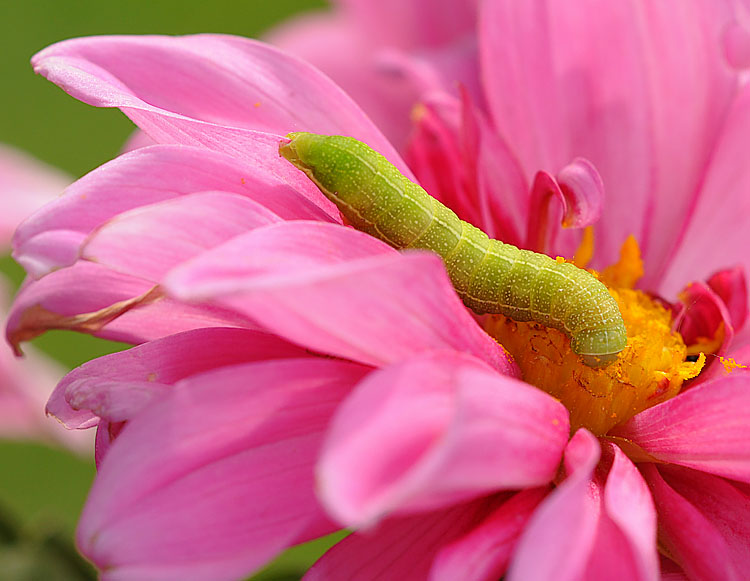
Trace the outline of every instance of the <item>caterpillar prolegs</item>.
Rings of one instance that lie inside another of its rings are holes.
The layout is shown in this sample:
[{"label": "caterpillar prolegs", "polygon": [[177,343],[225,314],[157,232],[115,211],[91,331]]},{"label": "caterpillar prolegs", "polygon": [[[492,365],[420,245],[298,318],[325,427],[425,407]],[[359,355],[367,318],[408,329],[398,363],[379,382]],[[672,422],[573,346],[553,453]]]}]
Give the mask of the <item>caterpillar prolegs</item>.
[{"label": "caterpillar prolegs", "polygon": [[349,137],[320,135],[308,133],[290,133],[279,148],[280,154],[308,176],[328,199],[336,205],[351,225],[399,249],[424,249],[440,254],[457,293],[466,305],[478,314],[499,313],[517,321],[532,321],[560,330],[570,338],[572,350],[590,367],[607,366],[626,345],[626,331],[618,306],[606,287],[591,274],[569,263],[559,262],[545,255],[525,250],[490,238],[482,231],[457,217],[452,211],[404,176],[386,159],[363,143]]}]

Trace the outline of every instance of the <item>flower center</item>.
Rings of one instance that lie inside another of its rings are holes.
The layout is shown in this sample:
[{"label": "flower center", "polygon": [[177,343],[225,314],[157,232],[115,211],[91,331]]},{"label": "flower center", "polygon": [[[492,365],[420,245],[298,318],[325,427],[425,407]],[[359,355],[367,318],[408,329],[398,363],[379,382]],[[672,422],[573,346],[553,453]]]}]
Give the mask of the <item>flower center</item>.
[{"label": "flower center", "polygon": [[536,386],[560,400],[570,411],[571,431],[584,426],[596,435],[603,435],[611,428],[643,410],[678,395],[683,382],[699,375],[705,361],[705,355],[701,354],[696,362],[686,360],[688,350],[679,333],[672,331],[672,316],[669,310],[640,291],[631,289],[642,271],[637,245],[632,237],[623,245],[620,261],[597,276],[607,285],[620,308],[626,328],[628,341],[626,347],[615,362],[604,368],[587,367],[571,350],[569,339],[562,333],[533,322],[517,322],[501,315],[488,316],[484,320],[484,329],[501,343],[515,359],[520,368],[523,380]]}]

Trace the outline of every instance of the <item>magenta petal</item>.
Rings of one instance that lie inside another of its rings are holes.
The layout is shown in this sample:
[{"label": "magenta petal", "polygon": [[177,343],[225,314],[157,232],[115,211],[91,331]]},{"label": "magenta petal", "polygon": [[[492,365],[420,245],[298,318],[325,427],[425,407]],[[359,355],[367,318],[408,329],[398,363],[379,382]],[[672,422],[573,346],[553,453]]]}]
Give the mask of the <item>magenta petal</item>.
[{"label": "magenta petal", "polygon": [[70,329],[93,334],[108,339],[133,343],[139,343],[194,328],[217,326],[258,327],[241,314],[213,305],[188,305],[161,295],[152,282],[116,272],[93,263],[82,261],[70,267],[56,271],[36,281],[28,281],[18,294],[8,318],[6,332],[9,342],[15,346],[51,329]]},{"label": "magenta petal", "polygon": [[374,373],[362,383],[336,414],[318,469],[322,499],[331,513],[344,525],[357,527],[370,526],[389,513],[404,513],[442,507],[496,490],[544,485],[554,477],[569,431],[567,410],[545,393],[517,380],[500,375],[478,360],[465,354],[438,351],[416,357]]},{"label": "magenta petal", "polygon": [[204,149],[180,146],[153,146],[121,156],[93,171],[69,186],[63,195],[37,212],[20,226],[14,238],[14,256],[33,276],[39,276],[57,267],[69,265],[77,258],[80,244],[93,229],[121,213],[139,207],[166,201],[197,192],[220,191],[237,194],[261,204],[283,219],[333,220],[329,215],[276,176],[258,167],[247,166],[226,155]]},{"label": "magenta petal", "polygon": [[486,499],[423,515],[386,520],[371,532],[356,532],[340,542],[327,552],[305,575],[304,581],[371,581],[391,579],[398,580],[427,579],[433,560],[442,547],[471,530],[480,519],[494,507],[493,500]]},{"label": "magenta petal", "polygon": [[175,296],[189,300],[212,300],[253,318],[273,332],[315,350],[373,365],[389,363],[428,349],[453,349],[472,353],[504,373],[517,375],[517,366],[497,343],[484,333],[457,297],[438,257],[424,253],[399,254],[385,244],[365,234],[335,225],[297,221],[274,224],[243,235],[177,268],[168,275],[165,285]]},{"label": "magenta petal", "polygon": [[238,195],[219,192],[206,192],[193,194],[151,205],[141,207],[119,215],[95,230],[81,252],[83,258],[111,267],[115,270],[156,282],[160,281],[165,273],[181,263],[240,234],[257,227],[280,221],[279,217],[258,203]]},{"label": "magenta petal", "polygon": [[723,479],[686,469],[658,468],[651,464],[643,466],[644,475],[650,485],[659,515],[660,541],[691,579],[744,579],[750,567],[750,542],[749,515],[750,498]]},{"label": "magenta petal", "polygon": [[750,383],[747,375],[730,375],[700,385],[682,393],[674,398],[640,413],[624,424],[614,429],[610,434],[629,439],[658,460],[685,466],[750,483],[750,393]]},{"label": "magenta petal", "polygon": [[137,392],[134,396],[147,398],[144,403],[150,401],[143,389],[152,386],[154,394],[163,392],[164,388],[184,378],[219,367],[244,362],[306,356],[305,349],[290,344],[275,336],[249,329],[217,328],[206,328],[174,334],[124,351],[92,360],[68,373],[56,387],[47,405],[47,411],[70,428],[87,428],[97,423],[97,416],[118,421],[132,418],[135,410],[125,416],[112,417],[110,409],[110,392],[125,390],[132,385]]},{"label": "magenta petal", "polygon": [[288,360],[235,365],[184,380],[172,392],[129,423],[107,453],[86,504],[77,533],[82,552],[114,579],[235,579],[252,572],[289,545],[306,540],[308,530],[332,531],[314,497],[313,466],[324,428],[337,404],[366,371],[362,366],[331,360]]},{"label": "magenta petal", "polygon": [[746,281],[745,272],[742,267],[736,267],[731,269],[720,271],[711,276],[707,281],[708,285],[723,301],[729,314],[732,327],[737,331],[743,327],[748,317],[748,289]]},{"label": "magenta petal", "polygon": [[592,581],[604,578],[630,580],[655,580],[659,578],[659,564],[656,539],[656,513],[648,486],[635,466],[617,446],[607,444],[614,457],[607,476],[602,498],[602,513],[596,539],[586,571],[585,578]]},{"label": "magenta petal", "polygon": [[581,579],[591,550],[594,545],[600,510],[597,500],[590,490],[590,481],[600,454],[599,444],[595,437],[584,429],[579,429],[571,440],[565,452],[565,462],[569,475],[557,489],[545,500],[532,517],[521,538],[508,574],[509,581],[534,579],[540,581],[549,580],[569,581]]},{"label": "magenta petal", "polygon": [[502,504],[476,527],[441,550],[434,561],[430,576],[430,581],[454,581],[458,579],[471,579],[477,581],[493,581],[501,578],[507,568],[519,537],[529,518],[548,492],[546,487],[521,491]]}]

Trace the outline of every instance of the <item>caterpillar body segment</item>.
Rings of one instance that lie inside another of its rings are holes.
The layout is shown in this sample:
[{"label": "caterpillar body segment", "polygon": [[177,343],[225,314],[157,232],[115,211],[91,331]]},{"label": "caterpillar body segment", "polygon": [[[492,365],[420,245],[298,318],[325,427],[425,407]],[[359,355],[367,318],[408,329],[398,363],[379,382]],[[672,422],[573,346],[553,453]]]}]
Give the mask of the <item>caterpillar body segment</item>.
[{"label": "caterpillar body segment", "polygon": [[570,338],[572,350],[590,367],[604,366],[615,360],[626,344],[626,332],[618,306],[606,287],[591,274],[571,264],[558,262],[549,257],[491,239],[481,230],[461,220],[449,209],[405,177],[386,159],[363,143],[345,136],[328,136],[306,133],[290,133],[280,147],[280,154],[306,174],[339,209],[351,225],[378,238],[398,249],[412,248],[430,250],[441,256],[457,293],[466,305],[478,314],[499,313],[517,321],[533,321],[560,330]]}]

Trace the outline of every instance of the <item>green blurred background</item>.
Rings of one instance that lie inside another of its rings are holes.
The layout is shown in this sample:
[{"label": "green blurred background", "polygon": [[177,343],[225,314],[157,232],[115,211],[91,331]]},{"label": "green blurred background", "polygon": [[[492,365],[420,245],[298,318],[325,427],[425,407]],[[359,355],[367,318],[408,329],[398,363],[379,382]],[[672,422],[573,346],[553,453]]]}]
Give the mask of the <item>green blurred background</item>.
[{"label": "green blurred background", "polygon": [[[325,0],[213,0],[152,0],[109,2],[98,0],[0,0],[0,78],[2,82],[0,117],[0,141],[22,149],[77,178],[115,156],[134,127],[118,110],[96,109],[73,100],[56,87],[33,74],[28,60],[35,52],[61,39],[102,34],[182,34],[216,32],[259,37],[269,28],[298,12],[327,8]],[[94,578],[91,568],[71,554],[71,542],[76,522],[94,474],[93,461],[76,457],[66,451],[38,443],[0,441],[0,580],[60,580]],[[94,357],[125,347],[73,333],[55,332],[33,342],[70,369]],[[290,552],[259,576],[265,579],[294,579],[331,542],[326,540]],[[23,272],[9,257],[0,259],[0,269],[20,284]]]}]

